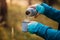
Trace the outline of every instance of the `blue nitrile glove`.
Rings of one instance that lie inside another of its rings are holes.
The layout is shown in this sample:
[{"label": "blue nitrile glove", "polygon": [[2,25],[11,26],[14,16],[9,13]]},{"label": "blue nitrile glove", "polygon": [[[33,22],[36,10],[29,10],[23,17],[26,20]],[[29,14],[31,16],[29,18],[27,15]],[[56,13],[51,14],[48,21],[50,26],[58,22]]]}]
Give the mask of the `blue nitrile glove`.
[{"label": "blue nitrile glove", "polygon": [[45,10],[45,8],[39,4],[37,5],[36,6],[36,10],[39,14],[43,14]]},{"label": "blue nitrile glove", "polygon": [[38,14],[36,13],[43,14],[45,10],[45,8],[39,4],[34,4],[36,5],[32,5],[32,6],[27,8],[26,13],[26,15],[31,16],[36,16]]},{"label": "blue nitrile glove", "polygon": [[36,27],[38,23],[39,22],[32,21],[34,22],[29,23],[28,26],[28,32],[33,33],[37,32],[38,29]]},{"label": "blue nitrile glove", "polygon": [[28,24],[28,32],[29,32],[33,34],[35,34],[45,39],[46,40],[60,40],[60,31],[58,30],[52,29],[52,28],[40,23],[36,22],[32,22]]},{"label": "blue nitrile glove", "polygon": [[38,32],[38,30],[40,30],[42,35],[43,34],[44,34],[47,28],[50,28],[41,23],[34,21],[33,21],[29,23],[28,26],[28,32],[33,33],[31,34],[35,33],[34,34]]}]

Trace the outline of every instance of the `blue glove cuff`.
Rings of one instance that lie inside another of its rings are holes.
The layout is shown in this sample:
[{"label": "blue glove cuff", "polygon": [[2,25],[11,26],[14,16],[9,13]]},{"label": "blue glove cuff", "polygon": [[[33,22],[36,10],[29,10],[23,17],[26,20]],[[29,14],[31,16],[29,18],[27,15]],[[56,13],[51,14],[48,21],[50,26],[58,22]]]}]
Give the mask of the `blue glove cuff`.
[{"label": "blue glove cuff", "polygon": [[38,23],[39,22],[32,22],[34,23],[29,23],[28,26],[28,32],[32,33],[33,35],[36,31],[37,32],[38,29],[36,28]]},{"label": "blue glove cuff", "polygon": [[39,14],[43,14],[45,10],[45,8],[39,4],[36,6],[36,10]]}]

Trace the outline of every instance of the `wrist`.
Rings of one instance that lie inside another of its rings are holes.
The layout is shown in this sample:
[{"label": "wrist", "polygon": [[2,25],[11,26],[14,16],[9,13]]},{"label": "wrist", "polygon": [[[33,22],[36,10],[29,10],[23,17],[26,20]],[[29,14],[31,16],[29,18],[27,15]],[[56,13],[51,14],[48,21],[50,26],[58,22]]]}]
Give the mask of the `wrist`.
[{"label": "wrist", "polygon": [[44,14],[45,8],[42,6],[40,5],[43,3],[39,4],[36,6],[36,11],[40,14]]},{"label": "wrist", "polygon": [[28,24],[28,32],[34,34],[36,33],[38,29],[37,24],[38,26],[38,22],[32,22]]}]

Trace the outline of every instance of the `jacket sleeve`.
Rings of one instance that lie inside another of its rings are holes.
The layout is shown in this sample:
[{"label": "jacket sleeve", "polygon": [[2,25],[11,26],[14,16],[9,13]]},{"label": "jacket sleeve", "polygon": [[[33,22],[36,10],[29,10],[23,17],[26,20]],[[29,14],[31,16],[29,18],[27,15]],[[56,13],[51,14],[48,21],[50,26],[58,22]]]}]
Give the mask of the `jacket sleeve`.
[{"label": "jacket sleeve", "polygon": [[45,15],[50,18],[58,22],[60,22],[60,10],[55,9],[52,7],[44,3],[40,4],[45,8],[44,16]]},{"label": "jacket sleeve", "polygon": [[60,40],[60,31],[56,30],[53,29],[40,23],[36,22],[34,23],[30,23],[28,27],[28,32],[35,34],[42,37],[43,38],[47,40]]}]

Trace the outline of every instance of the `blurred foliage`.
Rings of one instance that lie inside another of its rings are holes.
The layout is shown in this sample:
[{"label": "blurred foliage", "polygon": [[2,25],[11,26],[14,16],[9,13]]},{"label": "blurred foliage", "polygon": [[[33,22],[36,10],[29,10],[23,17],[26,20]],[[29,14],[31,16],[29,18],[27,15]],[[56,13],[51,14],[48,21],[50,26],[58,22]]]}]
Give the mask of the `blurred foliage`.
[{"label": "blurred foliage", "polygon": [[9,29],[11,28],[7,29],[0,25],[0,40],[12,40],[11,35],[11,29]]}]

